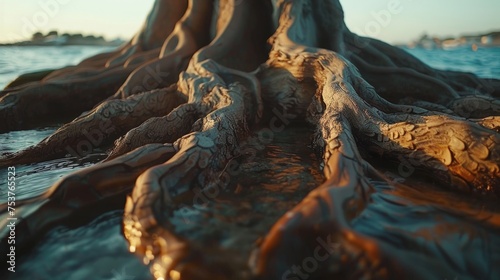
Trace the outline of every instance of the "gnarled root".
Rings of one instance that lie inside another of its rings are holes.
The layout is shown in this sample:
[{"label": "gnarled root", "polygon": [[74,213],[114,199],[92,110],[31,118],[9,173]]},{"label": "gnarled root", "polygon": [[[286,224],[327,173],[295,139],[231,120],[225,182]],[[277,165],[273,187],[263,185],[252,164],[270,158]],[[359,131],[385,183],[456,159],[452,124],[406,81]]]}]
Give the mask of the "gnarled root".
[{"label": "gnarled root", "polygon": [[[69,223],[72,216],[78,214],[78,220],[81,224],[95,217],[104,211],[122,207],[125,200],[125,195],[129,193],[138,175],[148,168],[167,160],[175,154],[175,149],[170,145],[155,144],[145,146],[114,160],[75,172],[57,183],[41,196],[28,200],[16,202],[16,212],[18,220],[16,224],[16,245],[19,250],[25,250],[45,232],[54,226],[63,223]],[[0,232],[2,251],[6,251],[8,233],[7,220],[8,211],[7,204],[1,204],[0,215],[2,219],[2,228]]]},{"label": "gnarled root", "polygon": [[[322,159],[323,172],[326,180],[276,223],[255,252],[251,267],[256,277],[271,279],[322,277],[340,277],[344,279],[382,279],[415,276],[426,279],[429,271],[415,272],[399,254],[398,249],[368,232],[361,233],[355,224],[374,199],[376,182],[382,182],[393,191],[403,187],[381,175],[378,167],[392,170],[392,163],[407,162],[417,171],[433,177],[429,187],[441,185],[452,191],[463,191],[491,197],[500,195],[500,170],[498,82],[485,81],[469,74],[434,70],[404,52],[381,42],[358,37],[346,30],[339,1],[274,0],[277,28],[269,40],[273,48],[269,52],[264,42],[272,30],[270,0],[222,0],[212,9],[212,1],[196,0],[185,1],[157,0],[158,5],[170,3],[175,6],[176,24],[170,24],[169,37],[138,37],[140,42],[148,38],[163,38],[154,44],[130,43],[118,53],[99,56],[84,62],[88,69],[72,72],[72,79],[97,70],[92,67],[105,61],[110,73],[142,64],[115,95],[91,111],[79,117],[36,146],[4,159],[0,164],[10,165],[63,156],[69,146],[76,150],[86,141],[91,148],[102,147],[121,136],[105,161],[66,178],[40,198],[22,203],[21,242],[29,241],[52,225],[83,209],[87,210],[119,196],[120,203],[135,181],[135,187],[126,200],[123,231],[132,251],[139,255],[158,279],[247,279],[248,265],[232,262],[229,247],[205,245],[179,235],[171,218],[179,205],[192,204],[196,193],[216,187],[227,179],[224,172],[231,160],[243,154],[242,145],[250,131],[274,108],[283,108],[283,123],[291,116],[304,118],[316,128],[312,144]],[[148,67],[166,73],[163,81],[147,80],[148,87],[169,87],[139,94],[133,89],[147,78]],[[468,210],[467,215],[497,230],[498,217],[487,210],[480,215]],[[57,73],[41,73],[25,80],[35,80],[43,76],[64,78]],[[451,250],[444,246],[436,256],[448,256]],[[2,101],[12,101],[15,95],[8,92],[3,95]],[[211,17],[218,17],[212,24],[217,29],[207,33]],[[32,84],[21,84],[19,90],[33,90]],[[429,245],[414,242],[425,250]],[[307,271],[296,268],[306,263]],[[47,81],[46,87],[54,86],[53,81]],[[100,128],[103,122],[112,125]]]},{"label": "gnarled root", "polygon": [[[349,226],[350,221],[359,215],[369,201],[369,195],[372,191],[365,169],[369,166],[361,158],[355,147],[350,144],[353,139],[346,126],[338,131],[331,131],[335,134],[340,133],[329,140],[317,140],[324,141],[325,151],[325,164],[324,171],[327,181],[312,192],[298,205],[279,220],[273,227],[255,254],[254,273],[266,279],[290,279],[290,277],[318,277],[322,275],[336,276],[345,279],[360,279],[364,277],[369,277],[375,279],[386,279],[393,271],[389,272],[379,247],[375,240],[355,232]],[[318,261],[320,268],[304,272],[297,268],[307,261],[303,256],[311,256],[318,267]],[[359,164],[364,163],[365,167]]]},{"label": "gnarled root", "polygon": [[425,101],[446,106],[460,96],[477,95],[494,96],[500,89],[500,85],[496,82],[485,79],[481,79],[472,74],[459,72],[435,70],[401,49],[394,47],[375,39],[361,37],[346,30],[343,32],[347,50],[346,56],[359,69],[364,79],[374,86],[378,94],[389,101],[406,104],[421,101]]},{"label": "gnarled root", "polygon": [[[228,90],[219,85],[213,88],[206,98],[220,101],[216,102],[220,107],[199,121],[199,131],[187,135],[174,142],[177,152],[176,156],[164,164],[150,169],[140,176],[132,194],[127,203],[124,224],[125,236],[129,240],[131,251],[136,252],[144,256],[145,263],[153,262],[152,271],[156,278],[165,277],[179,271],[189,273],[189,260],[187,256],[195,253],[189,251],[190,245],[175,235],[174,229],[169,223],[169,218],[173,211],[181,200],[188,201],[193,199],[193,189],[201,187],[210,188],[219,181],[217,173],[222,171],[225,165],[235,154],[242,136],[246,134],[247,126],[244,102],[241,95],[242,89],[238,84],[230,84]],[[201,267],[208,268],[206,260],[203,254],[197,258],[201,263]]]},{"label": "gnarled root", "polygon": [[139,125],[150,118],[160,116],[170,111],[185,101],[184,96],[178,93],[176,87],[174,86],[166,89],[156,90],[129,97],[123,100],[112,100],[104,102],[93,110],[77,118],[73,121],[63,126],[52,135],[42,141],[37,145],[13,154],[8,155],[0,160],[0,166],[6,166],[14,164],[23,164],[48,160],[64,156],[68,154],[74,157],[81,158],[90,154],[96,149],[104,147],[118,137],[122,135],[127,131]]},{"label": "gnarled root", "polygon": [[50,124],[73,118],[85,111],[88,110],[117,91],[130,72],[128,69],[115,69],[93,77],[80,78],[75,80],[58,82],[57,80],[28,86],[17,91],[13,91],[6,94],[0,98],[0,116],[4,121],[0,123],[0,132],[4,132],[39,127]]},{"label": "gnarled root", "polygon": [[238,26],[242,28],[252,25],[236,15],[246,8],[259,6],[246,1],[242,6],[231,6],[235,9],[223,30],[209,46],[195,55],[187,71],[179,82],[179,88],[185,89],[190,101],[194,103],[199,113],[207,115],[194,123],[193,132],[182,137],[173,144],[178,152],[173,158],[164,164],[150,169],[140,176],[126,206],[124,224],[125,235],[129,242],[131,250],[143,256],[145,263],[153,263],[152,268],[153,276],[166,278],[175,274],[192,275],[193,271],[190,267],[195,265],[198,276],[205,278],[215,275],[218,279],[224,278],[231,279],[241,277],[241,271],[233,270],[223,272],[214,270],[212,257],[207,257],[205,252],[193,259],[198,245],[194,241],[189,242],[176,235],[173,227],[168,220],[173,211],[181,201],[188,202],[193,200],[193,188],[211,188],[219,182],[218,174],[223,170],[231,158],[235,156],[240,142],[248,130],[247,124],[257,121],[262,114],[262,105],[259,82],[249,74],[224,67],[211,57],[218,59],[236,34],[230,27]]},{"label": "gnarled root", "polygon": [[196,51],[208,43],[210,31],[209,29],[212,16],[212,1],[195,1],[189,1],[189,5],[184,16],[178,21],[172,32],[165,41],[158,58],[139,67],[130,75],[123,85],[115,94],[112,98],[125,98],[131,95],[146,91],[152,89],[164,87],[176,82],[179,73],[185,69],[190,58]]},{"label": "gnarled root", "polygon": [[[364,151],[370,151],[389,158],[406,158],[419,156],[418,167],[431,172],[445,184],[461,190],[498,193],[500,156],[498,149],[499,134],[458,117],[432,112],[413,106],[397,106],[381,98],[362,77],[354,66],[337,53],[299,45],[315,41],[313,35],[293,42],[298,23],[307,20],[299,17],[307,5],[298,1],[293,3],[285,2],[281,8],[280,27],[274,37],[273,47],[268,64],[287,70],[300,82],[295,94],[297,100],[303,100],[312,79],[316,89],[316,94],[308,110],[310,122],[318,126],[318,130],[315,145],[323,154],[325,176],[327,181],[282,218],[273,228],[255,253],[253,267],[256,274],[268,280],[295,276],[304,279],[316,275],[340,276],[344,279],[356,279],[365,278],[384,279],[403,276],[400,270],[411,271],[408,265],[397,261],[393,252],[382,249],[377,241],[352,230],[350,224],[364,209],[370,201],[369,195],[373,190],[370,186],[371,178],[384,179],[360,155],[355,143],[362,145]],[[430,90],[443,85],[441,95],[446,98],[427,100],[437,104],[446,104],[459,96],[452,88],[438,79],[405,69],[390,69],[399,75],[407,72],[413,78],[419,75],[428,83]],[[297,266],[306,262],[305,256],[320,257],[323,263],[313,260],[316,268],[305,273]],[[332,247],[324,248],[330,253],[325,256],[317,256],[318,240],[333,240]],[[403,81],[398,77],[392,77],[398,82]],[[386,58],[388,64],[397,64]]]},{"label": "gnarled root", "polygon": [[182,136],[189,133],[193,124],[200,116],[196,105],[191,103],[187,103],[181,105],[170,112],[167,116],[151,118],[149,119],[139,126],[129,131],[126,135],[115,142],[115,146],[108,156],[107,160],[110,160],[141,146],[152,143],[171,143],[173,142]]}]

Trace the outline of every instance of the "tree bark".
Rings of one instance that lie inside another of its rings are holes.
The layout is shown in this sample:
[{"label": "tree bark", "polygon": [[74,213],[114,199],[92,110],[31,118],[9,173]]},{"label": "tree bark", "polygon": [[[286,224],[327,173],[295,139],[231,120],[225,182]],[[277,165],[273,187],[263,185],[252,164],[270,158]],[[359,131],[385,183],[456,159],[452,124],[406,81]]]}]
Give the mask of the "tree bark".
[{"label": "tree bark", "polygon": [[[179,273],[185,279],[240,279],[244,277],[239,269],[219,271],[212,266],[222,266],[204,253],[202,245],[178,235],[168,219],[179,204],[193,199],[195,188],[209,188],[220,181],[219,175],[232,159],[242,155],[241,144],[267,117],[266,113],[273,108],[281,108],[315,126],[313,148],[321,157],[325,181],[273,226],[254,253],[249,268],[254,276],[270,280],[296,275],[287,269],[308,256],[294,252],[311,252],[315,236],[328,236],[339,246],[315,273],[314,277],[341,277],[345,279],[389,279],[411,275],[414,271],[394,251],[382,246],[378,240],[355,231],[351,223],[370,205],[374,180],[381,180],[394,187],[399,186],[380,173],[386,166],[371,160],[373,155],[391,162],[405,161],[418,162],[416,168],[434,178],[441,187],[485,197],[500,197],[499,81],[481,79],[472,74],[434,70],[402,50],[373,39],[359,37],[348,30],[339,1],[195,0],[183,1],[157,0],[141,31],[127,44],[117,51],[87,59],[75,67],[24,76],[13,83],[0,95],[0,115],[7,120],[0,130],[5,131],[33,127],[47,121],[69,117],[75,112],[83,113],[37,145],[0,159],[0,165],[23,164],[64,157],[68,147],[75,149],[86,135],[96,130],[100,135],[99,147],[106,147],[115,140],[106,160],[67,177],[43,196],[23,203],[23,207],[38,207],[23,218],[22,227],[27,228],[20,238],[27,243],[52,226],[86,207],[122,197],[127,192],[123,229],[131,251],[142,257],[157,279],[176,279],[171,272]],[[69,109],[55,116],[51,107],[63,105]],[[60,208],[57,216],[46,216]]]}]

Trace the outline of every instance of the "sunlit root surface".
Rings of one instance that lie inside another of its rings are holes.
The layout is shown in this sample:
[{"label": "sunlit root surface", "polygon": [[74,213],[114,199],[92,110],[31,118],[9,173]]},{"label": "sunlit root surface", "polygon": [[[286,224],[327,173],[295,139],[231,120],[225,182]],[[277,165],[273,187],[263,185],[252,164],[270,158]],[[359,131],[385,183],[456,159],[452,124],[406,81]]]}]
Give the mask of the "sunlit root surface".
[{"label": "sunlit root surface", "polygon": [[[1,166],[34,163],[65,156],[86,157],[94,149],[107,150],[107,159],[64,178],[43,195],[21,203],[20,246],[32,243],[50,228],[84,212],[91,216],[104,212],[109,201],[125,202],[123,233],[131,250],[148,266],[155,279],[405,279],[498,279],[500,272],[493,264],[500,262],[499,243],[500,151],[498,81],[480,79],[471,74],[434,70],[402,50],[373,39],[358,37],[345,27],[342,8],[337,0],[306,1],[226,0],[215,1],[201,0],[179,1],[157,0],[143,28],[135,38],[116,52],[91,57],[73,68],[22,76],[0,94],[0,116],[5,117],[0,131],[25,129],[69,117],[78,117],[38,144],[0,159]],[[66,109],[55,114],[51,107],[63,105]],[[2,206],[2,216],[7,215],[7,206]],[[399,227],[390,227],[393,221],[399,221]]]}]

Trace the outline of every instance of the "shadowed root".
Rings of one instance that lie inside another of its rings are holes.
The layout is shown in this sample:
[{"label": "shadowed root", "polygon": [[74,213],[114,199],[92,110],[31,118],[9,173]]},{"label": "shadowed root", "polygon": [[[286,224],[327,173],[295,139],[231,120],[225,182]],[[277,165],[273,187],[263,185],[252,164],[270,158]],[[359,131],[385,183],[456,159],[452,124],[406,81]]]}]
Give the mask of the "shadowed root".
[{"label": "shadowed root", "polygon": [[212,1],[202,1],[194,0],[189,2],[189,6],[184,15],[176,24],[172,32],[166,39],[157,59],[155,59],[138,67],[128,78],[123,85],[115,94],[112,98],[125,98],[131,95],[157,88],[165,87],[175,83],[179,73],[185,69],[190,58],[194,53],[209,42],[210,27],[210,23],[212,16]]},{"label": "shadowed root", "polygon": [[52,81],[41,84],[34,84],[16,91],[12,91],[0,97],[0,116],[4,121],[0,123],[0,132],[5,132],[9,131],[41,127],[70,118],[74,118],[83,112],[90,109],[103,100],[115,93],[131,71],[127,69],[114,69],[94,76],[68,81]]},{"label": "shadowed root", "polygon": [[167,89],[156,90],[138,95],[122,100],[111,100],[103,103],[91,111],[63,126],[50,136],[43,140],[38,144],[27,149],[7,156],[0,160],[0,166],[6,166],[14,164],[22,164],[52,159],[64,156],[68,154],[74,157],[80,158],[92,153],[96,149],[103,147],[126,132],[152,117],[160,116],[170,111],[185,101],[184,96],[179,94],[174,86]]},{"label": "shadowed root", "polygon": [[[42,235],[53,226],[70,222],[70,218],[77,214],[79,223],[83,223],[99,215],[103,209],[118,209],[123,206],[125,195],[129,193],[137,177],[141,173],[148,168],[167,160],[175,154],[175,149],[170,145],[155,144],[157,145],[147,145],[112,161],[80,170],[66,177],[58,182],[42,195],[25,201],[18,201],[16,205],[16,212],[18,220],[16,224],[17,233],[16,238],[18,250],[25,250]],[[3,224],[0,233],[2,237],[1,246],[8,246],[6,241],[8,228]],[[3,223],[7,223],[7,204],[2,204],[0,210],[0,215]]]}]

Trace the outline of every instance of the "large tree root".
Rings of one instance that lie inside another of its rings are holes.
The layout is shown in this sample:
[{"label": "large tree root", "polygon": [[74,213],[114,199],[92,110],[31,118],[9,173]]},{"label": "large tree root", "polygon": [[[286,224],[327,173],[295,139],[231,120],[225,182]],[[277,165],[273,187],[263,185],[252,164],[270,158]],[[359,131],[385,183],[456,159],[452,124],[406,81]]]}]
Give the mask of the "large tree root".
[{"label": "large tree root", "polygon": [[69,82],[71,83],[54,81],[36,85],[31,85],[18,91],[10,92],[0,98],[0,116],[4,121],[0,123],[0,132],[33,128],[44,126],[71,119],[88,110],[117,91],[130,72],[128,69],[115,69],[94,77],[80,78]]},{"label": "large tree root", "polygon": [[73,157],[82,158],[92,153],[97,149],[105,146],[131,129],[139,125],[150,118],[160,116],[170,111],[185,101],[184,96],[178,93],[175,86],[169,88],[145,93],[122,100],[111,100],[103,103],[90,112],[61,127],[54,134],[43,140],[38,144],[25,150],[7,156],[0,160],[0,166],[6,166],[14,164],[22,164],[52,159],[65,156],[69,154]]},{"label": "large tree root", "polygon": [[191,1],[185,15],[179,20],[171,33],[166,40],[159,54],[159,58],[144,64],[136,69],[125,82],[121,88],[115,93],[114,98],[125,98],[131,95],[143,92],[146,90],[165,87],[175,82],[180,72],[186,68],[188,59],[200,48],[208,43],[210,31],[209,29],[211,18],[212,1]]},{"label": "large tree root", "polygon": [[[78,147],[100,135],[90,149],[104,147],[118,138],[105,161],[68,177],[55,186],[44,196],[22,203],[21,212],[26,213],[20,225],[26,232],[21,239],[26,243],[35,240],[35,236],[79,211],[112,199],[119,200],[136,184],[126,200],[123,231],[131,249],[149,266],[155,279],[246,279],[246,264],[228,265],[229,249],[215,245],[209,247],[179,235],[171,219],[179,205],[191,205],[197,192],[216,187],[226,180],[225,171],[233,158],[243,155],[242,144],[255,127],[267,118],[273,127],[277,124],[268,112],[281,108],[280,120],[287,125],[290,116],[303,118],[316,127],[312,144],[321,158],[325,181],[274,225],[255,251],[250,266],[255,276],[264,279],[309,279],[339,277],[343,279],[385,279],[429,276],[428,270],[417,271],[393,248],[377,238],[355,230],[353,223],[372,202],[375,180],[397,189],[401,186],[382,175],[380,170],[400,161],[411,162],[415,168],[433,178],[432,187],[439,185],[453,192],[462,192],[488,198],[500,196],[500,152],[498,83],[480,79],[470,74],[434,70],[401,50],[375,40],[358,37],[347,30],[339,0],[308,1],[274,1],[275,34],[268,40],[272,47],[270,53],[264,43],[272,30],[271,1],[259,0],[246,1],[232,0],[208,1],[202,0],[176,1],[158,0],[152,14],[159,13],[160,5],[172,5],[177,24],[165,23],[173,30],[151,38],[147,47],[133,41],[118,52],[95,57],[81,63],[90,68],[104,63],[108,67],[140,65],[115,95],[63,127],[39,144],[0,161],[2,165],[29,163],[63,156],[69,151],[64,147]],[[146,79],[150,68],[169,74],[163,81],[148,80],[147,87],[162,88],[142,93],[134,88]],[[294,266],[315,255],[323,261],[306,273]],[[317,255],[318,239],[327,240],[326,255]],[[498,231],[498,216],[480,222]],[[26,81],[48,76],[61,77],[60,73],[41,73]],[[73,79],[83,73],[75,69]],[[100,129],[103,122],[112,125]]]},{"label": "large tree root", "polygon": [[[396,106],[380,98],[371,86],[363,80],[353,65],[334,53],[293,44],[290,39],[296,31],[296,15],[303,12],[304,6],[284,4],[281,22],[284,29],[275,34],[270,65],[288,70],[299,81],[314,79],[318,88],[314,100],[309,109],[310,121],[318,126],[316,145],[324,154],[324,172],[327,182],[309,195],[305,200],[281,219],[273,228],[256,253],[254,267],[256,274],[268,279],[290,279],[294,277],[301,279],[323,275],[334,275],[343,279],[354,279],[367,278],[382,279],[403,277],[400,270],[403,266],[407,276],[413,269],[395,260],[395,256],[379,247],[376,241],[353,231],[348,223],[358,216],[369,202],[370,180],[367,171],[373,168],[362,159],[353,143],[362,143],[365,148],[388,157],[414,159],[420,167],[434,173],[444,184],[461,190],[481,192],[499,195],[498,180],[500,176],[498,148],[499,135],[477,125],[449,115],[438,115],[416,107]],[[303,256],[314,256],[318,238],[333,240],[333,246],[325,263],[311,275],[297,269],[295,265],[303,263]],[[438,80],[422,74],[409,74],[415,79],[422,75],[423,81],[429,81],[429,89],[443,88],[442,93],[449,93],[451,97],[459,97],[452,89]],[[449,99],[433,99],[428,101],[439,103]],[[301,43],[309,40],[302,38]],[[402,72],[407,70],[390,70]]]},{"label": "large tree root", "polygon": [[201,115],[198,111],[195,105],[191,103],[187,103],[176,108],[166,116],[161,117],[151,118],[139,126],[131,130],[123,137],[117,140],[115,144],[115,148],[111,151],[107,159],[110,160],[146,144],[155,143],[171,143],[173,142],[182,136],[189,133],[193,124]]},{"label": "large tree root", "polygon": [[[148,168],[167,160],[174,155],[175,149],[170,145],[155,144],[157,145],[147,145],[118,159],[79,171],[69,176],[57,183],[44,194],[39,197],[17,203],[17,216],[19,220],[16,224],[17,232],[16,240],[18,249],[24,251],[45,232],[55,225],[63,223],[79,225],[73,220],[69,220],[76,214],[80,217],[79,224],[93,218],[100,213],[100,209],[110,209],[123,207],[124,197],[131,189],[138,175]],[[8,236],[6,224],[8,215],[7,204],[2,204],[0,210],[0,214],[2,218],[1,245],[2,251],[6,251],[7,241],[3,238]]]},{"label": "large tree root", "polygon": [[[499,160],[497,144],[500,139],[499,135],[473,124],[447,116],[425,116],[427,112],[415,108],[415,112],[421,112],[424,116],[404,113],[387,118],[392,121],[399,119],[400,123],[388,124],[384,118],[385,114],[359,98],[351,83],[359,79],[354,67],[332,53],[312,59],[311,67],[317,67],[313,76],[322,78],[316,82],[325,86],[319,91],[317,103],[311,105],[312,122],[318,124],[319,129],[316,144],[324,153],[324,173],[327,181],[275,225],[257,253],[256,273],[274,279],[281,277],[303,277],[304,273],[293,270],[294,265],[302,262],[302,257],[293,257],[297,247],[304,248],[304,253],[297,256],[312,256],[317,238],[327,239],[337,245],[328,256],[330,262],[324,263],[322,269],[315,271],[315,275],[335,275],[344,279],[357,279],[365,277],[383,279],[401,277],[398,263],[393,263],[394,256],[383,252],[374,240],[352,231],[349,226],[349,221],[357,217],[369,201],[370,187],[369,171],[373,168],[364,161],[352,143],[361,142],[365,149],[395,160],[402,157],[419,163],[418,167],[431,172],[446,186],[469,192],[491,193],[498,196]],[[316,55],[308,53],[296,61],[310,60]],[[412,269],[405,266],[406,274]],[[480,142],[484,144],[464,145]],[[294,68],[293,63],[286,68]],[[306,77],[297,77],[300,81]],[[359,263],[367,264],[360,267]]]},{"label": "large tree root", "polygon": [[[180,138],[173,144],[179,152],[171,160],[144,173],[139,177],[131,197],[127,201],[124,223],[124,230],[132,251],[142,255],[145,263],[152,263],[152,273],[157,278],[173,277],[178,274],[196,278],[224,277],[228,279],[242,277],[242,271],[232,270],[220,271],[214,265],[224,260],[213,259],[204,252],[199,252],[199,245],[177,236],[169,221],[171,213],[181,201],[193,201],[193,188],[210,188],[219,181],[218,174],[223,170],[230,159],[236,155],[240,142],[247,132],[247,123],[257,122],[262,114],[262,104],[258,82],[251,75],[235,70],[229,69],[206,57],[218,59],[237,35],[231,27],[246,24],[251,27],[251,22],[237,15],[246,8],[258,8],[246,1],[246,5],[229,7],[234,10],[220,34],[207,48],[201,50],[194,58],[184,77],[180,82],[179,88],[187,89],[190,102],[199,103],[199,113],[207,115],[195,123],[193,133]],[[250,98],[245,98],[249,94],[254,96]],[[257,111],[248,109],[257,107]],[[193,265],[199,268],[193,270]]]}]

